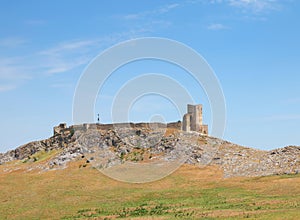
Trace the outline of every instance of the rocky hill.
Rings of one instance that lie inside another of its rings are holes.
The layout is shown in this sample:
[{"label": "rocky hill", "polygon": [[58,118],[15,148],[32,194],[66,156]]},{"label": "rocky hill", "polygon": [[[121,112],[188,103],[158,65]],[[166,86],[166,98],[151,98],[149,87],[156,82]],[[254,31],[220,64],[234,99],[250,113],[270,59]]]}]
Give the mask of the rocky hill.
[{"label": "rocky hill", "polygon": [[181,161],[185,163],[202,166],[211,165],[215,165],[222,169],[225,177],[244,176],[262,176],[278,174],[295,174],[300,172],[300,146],[290,146],[283,148],[267,151],[259,150],[240,146],[223,140],[193,132],[185,132],[180,130],[180,122],[165,125],[157,123],[148,124],[142,123],[138,124],[100,125],[89,125],[73,126],[67,127],[63,124],[54,128],[54,135],[48,139],[29,143],[0,155],[0,164],[7,167],[6,171],[10,172],[17,167],[11,168],[7,165],[14,161],[30,164],[29,170],[35,169],[43,171],[66,168],[69,162],[75,160],[84,160],[86,164],[92,164],[93,166],[112,167],[128,162],[145,164],[155,161]]}]

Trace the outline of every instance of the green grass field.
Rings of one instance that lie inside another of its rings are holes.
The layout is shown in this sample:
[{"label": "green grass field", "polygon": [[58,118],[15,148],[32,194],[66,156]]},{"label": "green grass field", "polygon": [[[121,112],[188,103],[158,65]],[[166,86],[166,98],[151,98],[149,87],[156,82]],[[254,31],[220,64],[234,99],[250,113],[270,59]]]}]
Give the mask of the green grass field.
[{"label": "green grass field", "polygon": [[251,219],[300,219],[300,175],[273,176],[256,178],[235,178],[223,179],[221,171],[216,167],[201,168],[194,166],[185,165],[171,175],[161,180],[145,184],[132,184],[119,182],[111,179],[89,166],[85,167],[81,166],[82,160],[70,164],[67,169],[54,171],[43,172],[31,171],[25,173],[23,169],[30,165],[26,163],[18,164],[20,169],[9,173],[4,173],[5,166],[0,166],[0,219],[126,219]]}]

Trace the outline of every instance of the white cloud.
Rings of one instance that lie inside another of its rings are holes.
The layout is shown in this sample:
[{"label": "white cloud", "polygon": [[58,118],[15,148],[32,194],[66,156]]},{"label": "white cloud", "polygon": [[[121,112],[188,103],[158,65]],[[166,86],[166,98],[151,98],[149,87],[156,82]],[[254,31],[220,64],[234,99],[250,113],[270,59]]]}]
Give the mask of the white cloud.
[{"label": "white cloud", "polygon": [[76,50],[80,50],[88,48],[86,47],[96,46],[96,45],[98,42],[98,40],[76,40],[78,41],[73,41],[69,42],[61,43],[54,47],[40,52],[38,52],[42,55],[45,55],[58,56],[62,54],[60,53],[73,52]]},{"label": "white cloud", "polygon": [[282,3],[283,5],[283,1],[275,0],[208,0],[210,1],[204,0],[198,0],[200,1],[195,1],[197,2],[213,4],[225,4],[231,7],[240,9],[243,13],[251,12],[252,13],[263,13],[268,12],[274,10],[280,10]]},{"label": "white cloud", "polygon": [[222,24],[218,23],[216,23],[209,25],[207,28],[210,30],[221,30],[228,29],[230,28]]},{"label": "white cloud", "polygon": [[174,4],[170,4],[162,6],[158,8],[152,10],[144,11],[137,13],[133,14],[129,14],[121,17],[127,20],[134,20],[141,19],[147,17],[159,15],[167,13],[172,10],[180,6],[180,4],[176,3],[172,3]]},{"label": "white cloud", "polygon": [[81,57],[75,58],[78,60],[69,60],[67,59],[63,61],[56,60],[58,61],[52,60],[54,61],[47,61],[49,62],[45,64],[45,67],[47,67],[47,69],[46,73],[50,74],[61,73],[69,71],[84,64],[86,64],[92,59],[83,56]]},{"label": "white cloud", "polygon": [[0,79],[1,83],[0,88],[0,92],[2,92],[12,90],[16,88],[24,82],[32,78],[31,74],[33,69],[31,65],[28,63],[23,58],[17,57],[19,58],[0,58]]},{"label": "white cloud", "polygon": [[157,10],[157,13],[163,14],[169,12],[171,10],[176,8],[180,6],[178,3],[176,3],[172,4],[166,5],[162,7]]},{"label": "white cloud", "polygon": [[22,80],[31,78],[28,72],[30,72],[31,68],[28,64],[25,64],[24,59],[19,57],[16,57],[12,58],[0,58],[0,77],[1,81],[6,80]]},{"label": "white cloud", "polygon": [[50,87],[55,88],[70,88],[75,85],[71,83],[61,82],[59,83],[55,83],[50,85]]},{"label": "white cloud", "polygon": [[72,42],[61,44],[52,48],[38,52],[33,52],[25,56],[21,57],[0,58],[0,77],[1,85],[0,92],[5,91],[11,90],[21,85],[25,82],[32,79],[45,76],[48,74],[61,73],[69,71],[81,65],[87,64],[91,58],[89,55],[91,55],[90,51],[92,46],[92,41],[80,41]]},{"label": "white cloud", "polygon": [[24,39],[20,38],[13,37],[11,38],[6,38],[0,39],[0,47],[6,47],[10,48],[14,47],[18,47],[26,43],[26,41]]},{"label": "white cloud", "polygon": [[12,90],[16,88],[16,85],[0,85],[0,92],[3,92]]},{"label": "white cloud", "polygon": [[44,70],[45,73],[50,74],[63,73],[74,69],[80,66],[87,64],[94,57],[100,53],[104,49],[118,42],[138,37],[142,35],[145,29],[141,29],[139,30],[123,32],[102,37],[97,39],[83,40],[76,40],[67,42],[59,43],[58,45],[39,52],[37,54],[43,62],[42,62],[41,66]]},{"label": "white cloud", "polygon": [[135,29],[137,30],[132,30],[115,34],[108,35],[97,39],[79,40],[73,40],[56,44],[55,46],[42,50],[34,52],[34,51],[22,57],[18,57],[0,58],[0,80],[1,84],[0,91],[8,91],[18,87],[25,82],[36,78],[37,77],[45,77],[54,74],[71,72],[72,71],[76,71],[75,68],[82,67],[87,64],[104,49],[109,47],[118,42],[138,37],[143,36],[143,33],[149,31],[144,29]]},{"label": "white cloud", "polygon": [[39,55],[41,60],[42,58],[42,63],[39,65],[43,68],[45,73],[50,74],[61,73],[69,71],[84,64],[88,63],[94,54],[90,53],[96,48],[99,48],[99,44],[100,44],[99,40],[78,40],[74,41],[59,43],[58,45],[36,53],[38,57]]},{"label": "white cloud", "polygon": [[229,5],[235,7],[240,8],[244,10],[250,10],[253,12],[257,13],[264,12],[272,10],[276,10],[280,8],[279,4],[277,0],[229,0],[227,1]]}]

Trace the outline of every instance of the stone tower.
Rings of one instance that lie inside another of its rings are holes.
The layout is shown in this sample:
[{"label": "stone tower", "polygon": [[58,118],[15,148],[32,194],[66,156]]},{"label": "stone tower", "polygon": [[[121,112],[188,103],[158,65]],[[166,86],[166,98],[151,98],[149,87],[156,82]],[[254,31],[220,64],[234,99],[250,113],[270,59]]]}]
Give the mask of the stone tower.
[{"label": "stone tower", "polygon": [[208,127],[207,125],[203,125],[202,109],[202,105],[192,105],[188,104],[187,107],[187,112],[183,117],[182,130],[187,131],[194,131],[207,135],[208,133]]}]

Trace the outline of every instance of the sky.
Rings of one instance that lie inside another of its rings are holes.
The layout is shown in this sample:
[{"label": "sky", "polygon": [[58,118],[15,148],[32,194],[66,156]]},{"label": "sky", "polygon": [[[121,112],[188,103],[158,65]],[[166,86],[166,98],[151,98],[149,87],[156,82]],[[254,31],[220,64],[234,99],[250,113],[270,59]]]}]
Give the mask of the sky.
[{"label": "sky", "polygon": [[[0,0],[0,99],[1,107],[0,122],[0,152],[4,152],[31,141],[47,138],[51,136],[53,126],[65,121],[68,125],[73,124],[72,111],[74,94],[80,77],[88,65],[97,55],[114,45],[123,41],[143,37],[154,37],[167,38],[183,43],[201,54],[215,72],[223,91],[226,102],[226,127],[223,139],[245,146],[268,150],[289,145],[300,145],[299,125],[300,121],[300,26],[300,1],[292,0],[213,0],[149,1],[141,0],[115,1],[70,1],[44,1],[30,0],[26,1]],[[111,104],[115,94],[127,81],[146,73],[159,73],[171,76],[189,91],[196,103],[203,103],[204,122],[210,125],[212,121],[211,109],[204,90],[193,82],[182,69],[161,61],[145,60],[129,64],[115,71],[100,90],[95,105],[95,112],[100,114],[101,122],[108,123],[112,121],[110,114]],[[157,117],[163,121],[180,121],[182,116],[174,109],[174,105],[164,97],[150,94],[135,100],[128,114],[130,121],[150,121]]]}]

